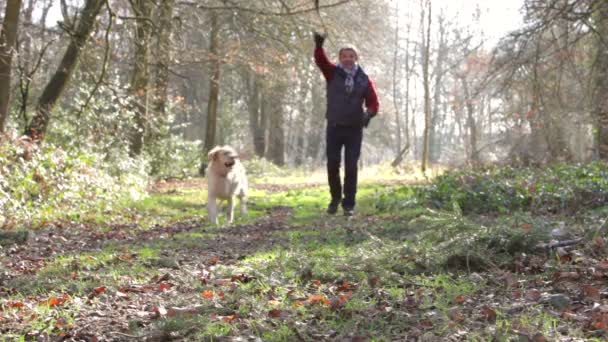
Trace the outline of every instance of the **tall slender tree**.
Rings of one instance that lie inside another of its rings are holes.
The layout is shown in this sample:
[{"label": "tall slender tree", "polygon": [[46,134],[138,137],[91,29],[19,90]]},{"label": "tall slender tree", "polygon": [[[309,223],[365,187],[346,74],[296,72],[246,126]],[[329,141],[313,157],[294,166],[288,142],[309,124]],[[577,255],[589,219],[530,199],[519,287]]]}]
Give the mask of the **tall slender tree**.
[{"label": "tall slender tree", "polygon": [[423,43],[422,63],[424,96],[424,114],[423,147],[421,167],[422,172],[426,172],[427,165],[429,158],[429,131],[432,123],[431,120],[432,113],[431,112],[430,84],[430,75],[429,71],[430,57],[431,32],[432,16],[431,1],[427,0],[425,1],[421,0],[421,8],[422,18],[427,14],[426,25],[423,18],[421,28]]},{"label": "tall slender tree", "polygon": [[108,0],[87,0],[79,16],[79,20],[76,26],[70,34],[71,40],[57,69],[45,87],[38,101],[35,114],[27,126],[25,132],[30,137],[34,139],[42,139],[46,133],[50,120],[51,112],[67,85],[77,64],[80,53],[90,35],[93,29],[96,18],[99,13],[102,6]]},{"label": "tall slender tree", "polygon": [[4,131],[5,126],[9,111],[11,82],[12,64],[12,58],[16,40],[19,20],[19,14],[21,6],[21,0],[8,0],[6,6],[4,20],[2,24],[2,30],[0,33],[0,133]]},{"label": "tall slender tree", "polygon": [[151,18],[153,2],[146,0],[129,0],[131,5],[132,10],[136,17],[135,21],[134,50],[134,65],[131,77],[130,91],[134,100],[132,104],[135,116],[135,126],[132,131],[129,151],[131,156],[139,156],[142,152],[144,145],[144,139],[149,121],[148,109],[150,104],[149,93],[149,81],[150,75],[149,66],[150,54],[149,49],[152,30]]}]

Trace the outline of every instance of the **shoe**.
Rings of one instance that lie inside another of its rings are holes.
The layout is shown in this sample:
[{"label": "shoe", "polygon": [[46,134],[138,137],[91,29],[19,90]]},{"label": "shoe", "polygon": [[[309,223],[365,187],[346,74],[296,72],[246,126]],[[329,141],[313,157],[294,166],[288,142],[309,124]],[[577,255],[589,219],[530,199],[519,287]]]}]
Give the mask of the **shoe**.
[{"label": "shoe", "polygon": [[344,216],[349,217],[353,216],[354,214],[354,209],[352,208],[344,208],[343,210]]},{"label": "shoe", "polygon": [[327,209],[327,213],[331,215],[332,215],[336,214],[339,206],[339,202],[335,201],[331,201]]}]

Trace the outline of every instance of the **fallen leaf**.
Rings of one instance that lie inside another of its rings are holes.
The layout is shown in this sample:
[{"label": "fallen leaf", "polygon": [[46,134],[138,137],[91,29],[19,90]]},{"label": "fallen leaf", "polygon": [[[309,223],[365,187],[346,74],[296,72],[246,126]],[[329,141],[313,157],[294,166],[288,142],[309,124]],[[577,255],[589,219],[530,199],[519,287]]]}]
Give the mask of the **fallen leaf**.
[{"label": "fallen leaf", "polygon": [[420,321],[419,324],[421,326],[428,329],[428,328],[432,328],[433,327],[433,323],[429,320],[422,320],[424,321]]},{"label": "fallen leaf", "polygon": [[159,285],[159,290],[162,291],[169,290],[173,285],[169,283],[165,282],[161,282]]},{"label": "fallen leaf", "polygon": [[62,305],[64,303],[69,299],[69,296],[66,294],[61,295],[63,296],[53,297],[41,302],[42,304],[47,305],[51,307]]},{"label": "fallen leaf", "polygon": [[587,299],[595,301],[599,301],[601,298],[600,290],[598,288],[588,285],[584,285],[586,286],[582,286],[582,291],[585,299]]},{"label": "fallen leaf", "polygon": [[456,307],[451,309],[448,312],[448,316],[452,321],[457,322],[462,322],[465,318],[465,317],[462,312],[459,308]]},{"label": "fallen leaf", "polygon": [[345,305],[350,298],[352,294],[352,292],[348,292],[346,293],[340,294],[338,298],[336,298],[331,301],[330,306],[333,310],[336,310],[340,308]]},{"label": "fallen leaf", "polygon": [[232,314],[234,315],[222,316],[217,316],[222,318],[220,319],[225,322],[229,323],[236,319],[236,315]]},{"label": "fallen leaf", "polygon": [[13,308],[19,308],[24,307],[25,304],[23,302],[19,301],[10,301],[6,303],[6,306]]},{"label": "fallen leaf", "polygon": [[338,285],[337,289],[338,291],[342,291],[342,292],[346,291],[350,291],[356,289],[356,285],[353,284],[348,282],[349,281],[343,281]]},{"label": "fallen leaf", "polygon": [[580,277],[579,273],[575,272],[556,272],[554,275],[554,279],[558,281],[561,280],[576,280],[580,278]]},{"label": "fallen leaf", "polygon": [[167,310],[162,306],[154,306],[152,307],[153,317],[151,318],[160,318],[165,316],[166,314],[167,316]]},{"label": "fallen leaf", "polygon": [[286,316],[286,314],[284,311],[277,309],[273,309],[268,312],[268,316],[272,318],[282,318]]},{"label": "fallen leaf", "polygon": [[597,266],[597,268],[604,271],[608,271],[608,260],[602,260]]},{"label": "fallen leaf", "polygon": [[101,293],[105,292],[106,288],[105,286],[99,286],[101,287],[97,287],[93,289],[93,292],[97,294],[101,294]]},{"label": "fallen leaf", "polygon": [[526,300],[533,301],[538,301],[541,297],[541,291],[540,291],[536,289],[529,289],[528,291],[527,289],[525,296]]},{"label": "fallen leaf", "polygon": [[460,295],[456,297],[455,297],[453,302],[456,304],[460,304],[465,302],[465,300],[466,300],[464,296]]},{"label": "fallen leaf", "polygon": [[242,283],[247,283],[255,279],[255,277],[250,276],[243,274],[239,274],[241,275],[233,275],[230,280],[230,281],[235,282],[233,281],[238,281]]},{"label": "fallen leaf", "polygon": [[330,304],[330,300],[328,298],[321,294],[317,294],[319,295],[310,295],[308,299],[309,304],[311,304],[313,305],[317,303],[321,303],[324,305],[328,305]]},{"label": "fallen leaf", "polygon": [[88,299],[92,299],[96,297],[102,293],[106,291],[106,287],[105,286],[101,286],[93,289],[93,291],[89,294]]},{"label": "fallen leaf", "polygon": [[218,257],[214,256],[210,258],[209,262],[213,265],[217,264],[220,261]]},{"label": "fallen leaf", "polygon": [[605,247],[606,243],[604,238],[603,237],[598,235],[593,240],[593,244],[597,249],[601,249]]},{"label": "fallen leaf", "polygon": [[156,275],[152,277],[151,282],[158,283],[165,282],[171,279],[171,275],[168,273],[166,273],[161,276]]},{"label": "fallen leaf", "polygon": [[486,305],[482,307],[481,312],[485,319],[487,321],[492,323],[496,321],[496,317],[497,317],[496,311],[492,308]]}]

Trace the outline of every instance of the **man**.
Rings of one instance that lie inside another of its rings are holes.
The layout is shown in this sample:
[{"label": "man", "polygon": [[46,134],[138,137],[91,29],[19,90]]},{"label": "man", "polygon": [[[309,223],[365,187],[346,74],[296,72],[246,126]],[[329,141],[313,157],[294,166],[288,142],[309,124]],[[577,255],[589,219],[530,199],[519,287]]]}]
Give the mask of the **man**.
[{"label": "man", "polygon": [[[326,140],[327,168],[331,197],[331,201],[326,212],[335,215],[341,203],[345,216],[353,216],[354,212],[357,186],[358,161],[362,145],[363,129],[378,112],[379,104],[374,84],[357,63],[358,57],[356,49],[351,46],[339,49],[339,64],[335,65],[328,58],[323,48],[325,37],[315,32],[314,39],[316,47],[314,53],[315,62],[323,74],[327,82],[327,110],[326,115],[327,123]],[[342,146],[345,151],[345,171],[343,197],[342,196],[342,186],[339,172],[340,168]]]}]

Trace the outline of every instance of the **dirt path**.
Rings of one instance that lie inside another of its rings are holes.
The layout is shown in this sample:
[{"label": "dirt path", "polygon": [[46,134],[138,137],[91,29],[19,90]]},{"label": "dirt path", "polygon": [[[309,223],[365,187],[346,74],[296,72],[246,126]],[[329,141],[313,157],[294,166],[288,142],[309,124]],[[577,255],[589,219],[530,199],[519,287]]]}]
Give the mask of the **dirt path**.
[{"label": "dirt path", "polygon": [[[66,339],[92,341],[124,341],[136,338],[124,332],[137,328],[141,331],[147,331],[148,326],[161,316],[201,314],[198,308],[187,303],[200,301],[201,293],[195,284],[235,287],[239,282],[250,281],[245,274],[225,279],[214,279],[214,267],[233,265],[239,260],[263,250],[285,245],[287,240],[278,233],[295,229],[286,223],[292,214],[292,209],[288,207],[274,207],[267,214],[251,224],[215,228],[203,227],[204,221],[185,221],[144,230],[136,225],[117,225],[105,232],[99,232],[96,228],[77,224],[43,229],[30,236],[27,243],[1,250],[2,272],[0,280],[0,293],[5,295],[16,294],[14,288],[1,287],[29,280],[34,282],[40,270],[50,267],[58,258],[98,253],[108,246],[119,252],[111,260],[100,263],[91,268],[81,266],[77,260],[72,260],[71,275],[61,274],[74,281],[97,285],[90,288],[89,296],[79,297],[67,291],[58,290],[57,307],[74,303],[80,307],[70,324],[63,318],[56,322],[58,334]],[[105,277],[98,275],[112,270],[112,264],[119,263],[126,267],[138,265],[141,257],[136,250],[151,243],[158,243],[160,251],[158,257],[142,262],[152,270],[134,277],[124,276],[116,280],[115,286],[104,286]],[[50,299],[37,297],[33,292],[14,305],[23,308],[10,317],[0,316],[3,332],[22,330],[28,314],[34,314],[36,304]],[[165,340],[171,337],[157,329],[153,329],[138,337],[147,340]],[[177,239],[180,235],[199,233],[204,235],[195,238]],[[30,336],[45,339],[50,336],[41,336],[38,331],[30,331]],[[153,273],[147,280],[135,279]],[[176,302],[183,303],[182,307],[175,306]]]}]

